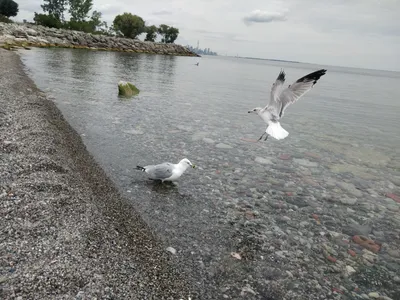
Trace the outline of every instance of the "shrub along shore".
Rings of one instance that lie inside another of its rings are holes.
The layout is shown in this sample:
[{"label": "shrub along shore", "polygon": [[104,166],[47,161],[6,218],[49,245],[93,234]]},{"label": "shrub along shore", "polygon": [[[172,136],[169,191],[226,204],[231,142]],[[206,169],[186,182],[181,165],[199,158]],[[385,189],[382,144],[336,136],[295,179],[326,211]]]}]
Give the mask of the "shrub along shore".
[{"label": "shrub along shore", "polygon": [[100,35],[63,29],[50,28],[38,25],[10,23],[0,23],[0,47],[9,50],[21,48],[30,49],[30,47],[41,47],[45,48],[50,47],[73,48],[97,50],[110,51],[116,51],[167,55],[186,56],[200,56],[181,45],[170,43],[160,43],[144,41],[113,36]]}]

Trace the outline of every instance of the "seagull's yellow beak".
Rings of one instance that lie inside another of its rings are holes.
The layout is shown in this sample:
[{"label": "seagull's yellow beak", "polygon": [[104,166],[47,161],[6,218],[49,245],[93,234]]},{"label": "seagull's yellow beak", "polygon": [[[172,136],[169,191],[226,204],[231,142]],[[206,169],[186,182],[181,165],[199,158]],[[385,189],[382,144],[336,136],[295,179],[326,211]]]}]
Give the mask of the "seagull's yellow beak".
[{"label": "seagull's yellow beak", "polygon": [[195,168],[195,165],[192,165],[192,168]]}]

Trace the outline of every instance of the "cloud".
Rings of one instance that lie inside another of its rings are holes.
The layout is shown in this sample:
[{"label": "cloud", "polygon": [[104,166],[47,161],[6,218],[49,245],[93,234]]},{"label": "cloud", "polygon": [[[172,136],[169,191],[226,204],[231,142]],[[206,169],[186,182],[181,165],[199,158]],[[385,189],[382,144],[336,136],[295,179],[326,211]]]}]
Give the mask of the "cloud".
[{"label": "cloud", "polygon": [[296,12],[296,14],[291,14],[290,20],[299,24],[306,24],[315,31],[319,31],[328,34],[349,34],[356,35],[360,38],[367,35],[372,36],[385,36],[400,37],[400,24],[398,21],[398,10],[395,5],[396,0],[382,0],[378,3],[375,3],[371,0],[355,0],[347,1],[337,0],[329,5],[311,0],[303,0],[304,2],[292,4],[290,8],[291,12]]},{"label": "cloud", "polygon": [[194,32],[199,33],[203,36],[208,39],[215,40],[230,42],[249,42],[254,43],[255,41],[248,39],[246,35],[240,35],[236,33],[228,32],[211,31],[209,30],[198,29],[193,31]]},{"label": "cloud", "polygon": [[276,21],[285,21],[287,20],[286,15],[285,13],[277,12],[264,11],[258,10],[254,10],[248,15],[243,18],[243,20],[246,25],[250,25],[253,23],[268,23]]},{"label": "cloud", "polygon": [[173,13],[172,11],[164,10],[158,10],[160,11],[156,11],[151,14],[155,15],[172,15]]}]

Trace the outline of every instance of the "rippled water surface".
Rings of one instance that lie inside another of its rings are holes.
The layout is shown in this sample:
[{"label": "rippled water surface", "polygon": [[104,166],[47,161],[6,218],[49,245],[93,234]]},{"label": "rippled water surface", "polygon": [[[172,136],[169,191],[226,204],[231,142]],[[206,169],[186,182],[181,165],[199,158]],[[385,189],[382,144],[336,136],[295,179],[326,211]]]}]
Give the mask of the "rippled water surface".
[{"label": "rippled water surface", "polygon": [[[399,276],[400,264],[400,116],[400,73],[222,57],[202,57],[197,68],[195,58],[63,49],[35,49],[22,52],[22,59],[30,75],[39,87],[51,96],[66,118],[82,137],[88,148],[165,244],[177,250],[176,258],[198,289],[212,291],[217,299],[360,299],[374,293],[400,300]],[[253,142],[265,131],[265,125],[257,116],[248,114],[247,110],[268,104],[270,87],[282,67],[286,70],[288,84],[300,77],[319,68],[327,68],[328,72],[309,93],[287,109],[281,124],[290,134],[284,141]],[[147,180],[143,173],[135,170],[136,166],[166,161],[177,162],[185,156],[199,167],[187,171],[176,185],[161,185]],[[138,96],[130,100],[119,99],[117,85],[120,80],[131,81],[142,91]]]}]

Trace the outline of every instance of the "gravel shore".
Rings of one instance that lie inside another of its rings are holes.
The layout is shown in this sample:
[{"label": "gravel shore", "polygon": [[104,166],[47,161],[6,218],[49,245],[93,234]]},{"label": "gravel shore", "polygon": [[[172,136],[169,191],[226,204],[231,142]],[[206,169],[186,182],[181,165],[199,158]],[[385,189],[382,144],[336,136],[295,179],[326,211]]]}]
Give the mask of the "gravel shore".
[{"label": "gravel shore", "polygon": [[17,53],[0,49],[0,254],[0,299],[188,299],[190,294],[193,300],[197,298],[191,287],[188,277],[181,273],[174,264],[171,254],[163,249],[143,220],[119,194],[114,186],[87,151],[80,138],[64,119],[56,107],[33,83],[24,73]]}]

